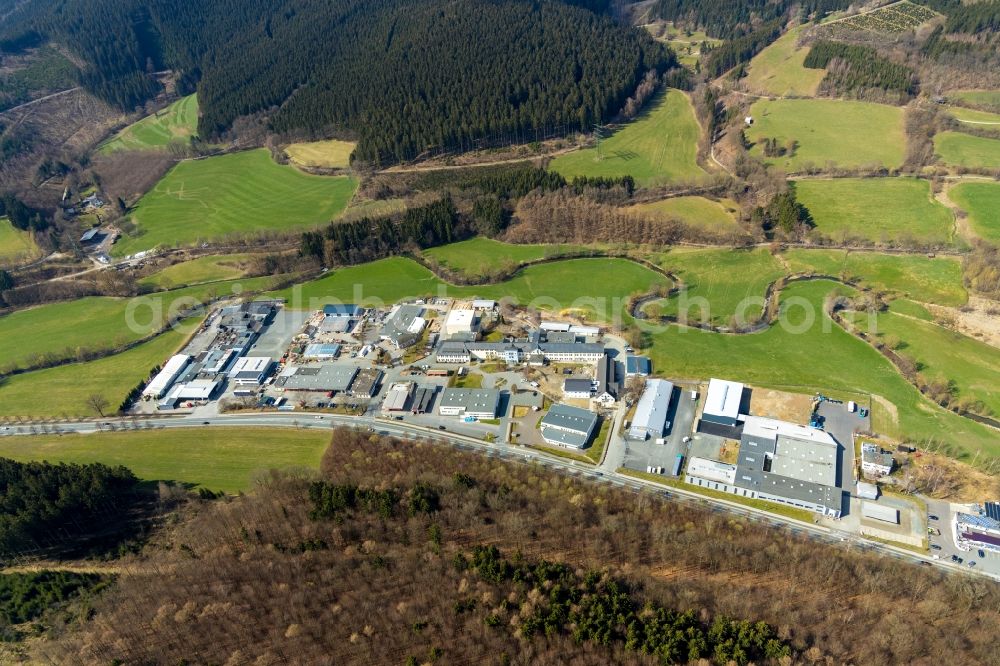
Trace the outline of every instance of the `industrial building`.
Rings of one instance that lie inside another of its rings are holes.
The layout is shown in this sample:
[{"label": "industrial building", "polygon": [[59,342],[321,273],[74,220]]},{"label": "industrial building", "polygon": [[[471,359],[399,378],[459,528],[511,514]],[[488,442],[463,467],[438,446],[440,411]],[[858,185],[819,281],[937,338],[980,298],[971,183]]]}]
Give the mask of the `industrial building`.
[{"label": "industrial building", "polygon": [[324,306],[323,311],[324,316],[330,318],[353,319],[357,319],[361,317],[363,313],[363,309],[359,306],[355,304],[329,304]]},{"label": "industrial building", "polygon": [[229,378],[235,385],[259,385],[263,383],[270,371],[272,363],[272,359],[268,357],[243,357],[238,359],[229,372]]},{"label": "industrial building", "polygon": [[[836,518],[841,516],[843,491],[837,486],[838,474],[839,445],[829,434],[821,430],[761,417],[745,416],[737,462],[735,466],[700,458],[691,458],[685,477],[687,483],[731,493],[740,496],[766,500],[802,508]],[[707,469],[712,476],[704,476]],[[725,399],[719,405],[725,406]]]},{"label": "industrial building", "polygon": [[306,346],[301,357],[308,360],[317,360],[319,361],[336,359],[340,355],[341,345],[334,343],[313,343]]},{"label": "industrial building", "polygon": [[593,382],[589,379],[569,378],[564,381],[563,388],[563,394],[565,398],[572,399],[589,399],[592,394]]},{"label": "industrial building", "polygon": [[627,355],[625,363],[625,373],[626,377],[637,376],[645,377],[651,375],[651,363],[649,358],[642,356]]},{"label": "industrial building", "polygon": [[538,365],[548,362],[581,363],[596,363],[606,355],[603,345],[594,343],[565,343],[533,342],[529,340],[521,340],[514,342],[466,342],[451,340],[442,343],[436,355],[437,363],[467,363],[474,359],[484,361],[500,360],[510,364],[525,362]]},{"label": "industrial building", "polygon": [[411,414],[425,414],[430,412],[433,398],[437,390],[436,387],[431,386],[429,387],[417,387],[414,392],[410,407]]},{"label": "industrial building", "polygon": [[187,367],[191,360],[191,356],[179,354],[171,357],[163,367],[154,377],[145,388],[142,394],[144,398],[151,399],[159,399],[167,392],[178,377]]},{"label": "industrial building", "polygon": [[861,503],[861,517],[896,525],[900,524],[900,513],[898,508],[885,505],[881,505],[875,502],[862,500]]},{"label": "industrial building", "polygon": [[495,389],[468,389],[446,388],[443,392],[438,407],[439,414],[446,416],[471,417],[483,419],[491,419],[496,417],[499,408],[500,392]]},{"label": "industrial building", "polygon": [[426,323],[422,316],[424,308],[418,305],[397,305],[390,312],[384,323],[380,332],[380,338],[391,343],[398,349],[409,347],[416,343],[420,338]]},{"label": "industrial building", "polygon": [[474,335],[478,327],[474,309],[453,309],[448,314],[444,322],[442,329],[442,336],[449,337],[457,335]]},{"label": "industrial building", "polygon": [[714,378],[710,380],[701,420],[726,426],[736,426],[738,420],[744,389],[744,384]]},{"label": "industrial building", "polygon": [[318,392],[340,394],[348,391],[358,373],[358,368],[350,365],[324,364],[315,366],[298,366],[287,368],[277,377],[274,384],[275,388],[286,391]]},{"label": "industrial building", "polygon": [[350,395],[357,398],[372,398],[378,393],[379,387],[383,374],[381,370],[370,368],[366,368],[358,371],[349,389]]},{"label": "industrial building", "polygon": [[540,329],[544,331],[556,331],[569,332],[571,326],[569,323],[546,321],[540,323]]},{"label": "industrial building", "polygon": [[876,484],[859,481],[857,485],[857,496],[862,499],[877,500],[879,496],[879,489]]},{"label": "industrial building", "polygon": [[868,442],[863,442],[861,449],[861,466],[862,472],[866,477],[873,478],[878,478],[889,475],[892,471],[895,462],[893,458],[889,453],[882,451],[878,445]]},{"label": "industrial building", "polygon": [[491,311],[497,309],[497,302],[493,300],[480,299],[472,300],[472,308],[475,310],[480,310]]},{"label": "industrial building", "polygon": [[646,381],[644,391],[638,402],[628,433],[629,438],[635,440],[645,440],[649,438],[658,438],[663,436],[673,394],[674,386],[671,382],[660,379],[651,379]]},{"label": "industrial building", "polygon": [[597,415],[587,410],[563,404],[554,404],[540,422],[540,430],[542,438],[547,443],[568,448],[580,449],[584,448],[594,432],[598,419]]},{"label": "industrial building", "polygon": [[616,363],[606,354],[602,354],[597,360],[595,371],[594,388],[594,400],[606,406],[612,404],[616,401],[618,393],[618,384],[616,374]]},{"label": "industrial building", "polygon": [[412,382],[399,382],[391,385],[388,389],[382,403],[382,410],[386,412],[392,412],[405,411],[414,392],[415,386]]},{"label": "industrial building", "polygon": [[956,537],[959,545],[968,548],[973,547],[1000,553],[1000,503],[994,502],[985,502],[983,514],[956,513]]}]

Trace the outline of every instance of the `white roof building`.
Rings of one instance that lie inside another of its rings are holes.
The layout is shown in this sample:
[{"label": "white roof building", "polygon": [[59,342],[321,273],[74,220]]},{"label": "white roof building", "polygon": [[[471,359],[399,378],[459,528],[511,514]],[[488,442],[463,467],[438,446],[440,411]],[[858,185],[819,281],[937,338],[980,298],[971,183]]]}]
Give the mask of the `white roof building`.
[{"label": "white roof building", "polygon": [[644,391],[638,403],[628,434],[629,439],[644,440],[649,437],[656,438],[663,435],[672,397],[674,386],[671,382],[660,379],[646,380]]},{"label": "white roof building", "polygon": [[401,411],[405,410],[415,385],[411,382],[400,382],[392,384],[388,389],[386,396],[383,401],[382,406],[383,411]]},{"label": "white roof building", "polygon": [[725,425],[733,426],[737,423],[744,389],[744,385],[740,383],[712,378],[710,381],[702,416],[702,420]]},{"label": "white roof building", "polygon": [[697,457],[693,457],[688,460],[687,473],[688,475],[730,485],[734,483],[736,475],[736,466],[718,461]]},{"label": "white roof building", "polygon": [[893,524],[899,524],[900,520],[899,515],[899,510],[893,507],[878,504],[874,502],[862,500],[861,503],[862,517]]},{"label": "white roof building", "polygon": [[160,371],[149,383],[143,391],[143,396],[150,398],[157,399],[163,396],[178,377],[190,363],[191,357],[187,355],[179,354],[170,358]]},{"label": "white roof building", "polygon": [[448,314],[443,326],[442,332],[444,336],[449,336],[462,333],[470,333],[475,331],[475,311],[471,309],[453,309]]},{"label": "white roof building", "polygon": [[267,375],[273,360],[269,357],[242,357],[236,361],[229,373],[229,379],[238,385],[261,384]]}]

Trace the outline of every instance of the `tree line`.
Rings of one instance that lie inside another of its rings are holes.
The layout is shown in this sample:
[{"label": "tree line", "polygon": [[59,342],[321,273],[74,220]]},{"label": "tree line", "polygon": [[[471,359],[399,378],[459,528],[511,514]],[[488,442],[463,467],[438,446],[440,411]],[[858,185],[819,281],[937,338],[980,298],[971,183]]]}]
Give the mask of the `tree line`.
[{"label": "tree line", "polygon": [[918,92],[915,73],[911,68],[894,62],[879,55],[874,47],[827,40],[819,40],[812,45],[803,62],[804,67],[815,69],[826,69],[827,73],[822,82],[823,87],[840,94],[851,95],[861,95],[866,90],[874,88],[889,92],[897,92],[910,97]]},{"label": "tree line", "polygon": [[0,196],[0,217],[6,216],[14,228],[24,231],[42,231],[49,227],[49,222],[41,211],[32,208],[21,201],[12,193],[6,193]]},{"label": "tree line", "polygon": [[793,7],[804,17],[814,16],[820,18],[830,11],[843,9],[849,6],[850,0],[656,0],[651,10],[651,16],[693,28],[702,28],[711,36],[729,41],[745,36],[761,24],[777,21],[782,24]]}]

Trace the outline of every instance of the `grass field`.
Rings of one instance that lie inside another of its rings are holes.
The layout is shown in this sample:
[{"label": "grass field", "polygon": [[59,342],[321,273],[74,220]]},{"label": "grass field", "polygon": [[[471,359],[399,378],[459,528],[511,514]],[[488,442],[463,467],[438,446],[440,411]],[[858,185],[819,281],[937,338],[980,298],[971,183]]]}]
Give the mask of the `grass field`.
[{"label": "grass field", "polygon": [[335,140],[326,140],[313,142],[291,144],[285,148],[285,152],[292,163],[305,167],[332,168],[345,168],[349,166],[351,154],[356,144],[351,142]]},{"label": "grass field", "polygon": [[362,266],[346,268],[314,281],[279,292],[277,296],[286,298],[290,306],[301,309],[316,309],[326,302],[340,301],[368,305],[394,302],[404,298],[431,295],[472,298],[476,297],[499,300],[506,297],[522,305],[531,304],[542,310],[584,314],[589,318],[608,322],[621,315],[629,293],[648,290],[653,285],[665,283],[663,278],[646,268],[627,260],[602,258],[574,259],[528,267],[511,280],[493,285],[458,287],[443,284],[428,270],[411,260],[403,258],[390,258]]},{"label": "grass field", "polygon": [[1000,168],[1000,139],[985,138],[952,131],[945,131],[935,135],[934,140],[935,152],[943,163],[953,166],[961,166],[969,168],[977,168],[996,169]]},{"label": "grass field", "polygon": [[794,183],[798,200],[809,209],[820,233],[835,240],[862,238],[877,242],[887,242],[906,239],[939,244],[950,243],[955,229],[951,210],[932,198],[929,181],[907,178],[858,179],[843,178],[826,180],[801,180]]},{"label": "grass field", "polygon": [[601,142],[602,159],[598,160],[596,148],[585,149],[561,155],[551,162],[551,169],[570,179],[577,176],[601,176],[608,177],[633,176],[638,184],[648,186],[673,182],[698,180],[706,174],[696,163],[697,144],[701,133],[690,101],[684,93],[676,90],[670,90],[652,102],[639,118],[625,125]]},{"label": "grass field", "polygon": [[88,297],[65,303],[52,304],[16,311],[0,318],[0,367],[33,365],[38,356],[49,354],[66,357],[74,356],[78,349],[101,350],[112,349],[147,336],[162,328],[166,320],[185,307],[217,297],[263,289],[273,284],[271,276],[228,282],[222,282],[151,294],[133,299],[105,297]]},{"label": "grass field", "polygon": [[751,92],[767,95],[784,96],[814,96],[826,73],[825,69],[810,69],[803,66],[804,60],[809,51],[809,47],[798,47],[797,42],[802,28],[796,27],[787,32],[753,58],[743,81]]},{"label": "grass field", "polygon": [[32,240],[30,234],[14,228],[6,217],[0,217],[0,267],[9,266],[18,262],[29,261],[38,257],[42,252]]},{"label": "grass field", "polygon": [[1000,243],[1000,183],[992,182],[963,182],[952,187],[948,192],[948,197],[962,209],[968,213],[968,221],[972,229],[978,236],[995,243]]},{"label": "grass field", "polygon": [[967,302],[968,295],[963,285],[960,259],[952,257],[939,257],[931,258],[921,255],[904,255],[838,250],[804,249],[788,249],[782,255],[793,273],[811,272],[845,278],[865,286],[894,292],[902,296],[946,306],[961,306]]},{"label": "grass field", "polygon": [[885,105],[854,101],[819,99],[777,99],[756,101],[751,107],[750,114],[755,121],[746,131],[747,138],[754,143],[750,153],[763,158],[761,145],[764,138],[777,138],[783,147],[791,139],[799,143],[793,155],[764,159],[791,172],[804,170],[808,165],[823,167],[829,162],[845,168],[879,164],[890,168],[899,166],[904,158],[906,141],[904,133],[902,109]]},{"label": "grass field", "polygon": [[126,150],[151,150],[162,149],[175,142],[185,143],[197,133],[198,115],[198,107],[197,96],[193,94],[178,100],[159,112],[144,118],[123,129],[100,147],[100,152],[105,153]]},{"label": "grass field", "polygon": [[[703,30],[680,30],[672,24],[666,24],[666,31],[662,37],[657,37],[658,41],[668,44],[675,52],[679,61],[683,64],[693,68],[700,57],[702,45],[715,46],[721,43],[721,40],[709,37]],[[658,34],[659,24],[651,24],[644,26],[654,34]]]},{"label": "grass field", "polygon": [[131,389],[148,375],[151,368],[162,363],[179,348],[189,333],[197,327],[198,321],[188,321],[178,330],[167,332],[126,352],[90,362],[71,364],[7,377],[0,384],[0,417],[92,417],[98,415],[87,403],[89,395],[100,394],[109,402],[108,412],[113,412]]},{"label": "grass field", "polygon": [[123,237],[114,247],[115,255],[124,255],[159,246],[189,245],[199,241],[214,240],[230,235],[267,231],[285,231],[320,225],[337,217],[346,207],[356,188],[356,180],[349,177],[328,177],[305,174],[293,167],[275,164],[266,148],[196,160],[187,160],[178,164],[148,193],[139,201],[132,217],[138,228],[136,235]]},{"label": "grass field", "polygon": [[217,281],[237,279],[245,275],[245,266],[252,255],[248,254],[234,254],[232,255],[210,255],[175,264],[141,280],[139,285],[156,289],[167,289],[181,285],[194,285]]},{"label": "grass field", "polygon": [[[816,281],[790,285],[783,295],[781,320],[786,323],[757,334],[743,335],[725,335],[671,326],[653,335],[653,348],[648,352],[658,373],[677,379],[718,376],[774,388],[808,392],[823,390],[879,395],[894,404],[896,414],[876,400],[873,410],[874,426],[878,432],[919,443],[930,441],[947,444],[967,458],[977,450],[1000,456],[1000,440],[995,431],[943,410],[921,396],[877,351],[844,331],[823,314],[822,305],[827,294],[842,289],[835,283]],[[806,326],[809,317],[813,317],[813,325]]]},{"label": "grass field", "polygon": [[991,125],[1000,126],[1000,114],[962,107],[949,107],[948,113],[961,122],[975,125],[979,125],[988,130]]},{"label": "grass field", "polygon": [[[902,342],[897,351],[915,360],[922,368],[919,372],[929,379],[946,382],[953,381],[958,399],[980,400],[992,414],[1000,415],[1000,349],[942,327],[932,322],[916,319],[892,308],[888,311],[878,314],[874,330],[882,340],[896,338]],[[857,323],[870,332],[868,316],[858,316]]]},{"label": "grass field", "polygon": [[[649,257],[655,264],[673,273],[682,280],[686,288],[680,295],[658,302],[662,314],[680,316],[685,313],[689,321],[694,322],[703,320],[718,325],[728,325],[732,316],[741,311],[747,321],[756,319],[762,311],[762,302],[767,285],[786,273],[779,260],[763,249],[744,251],[724,249],[698,249],[678,248],[665,253],[656,254]],[[703,317],[701,304],[707,308]]]},{"label": "grass field", "polygon": [[725,232],[738,230],[740,226],[736,223],[734,212],[738,209],[736,204],[729,200],[716,201],[699,196],[682,196],[630,206],[627,211],[656,219],[678,219],[691,226],[711,231]]},{"label": "grass field", "polygon": [[572,245],[526,245],[505,243],[482,237],[477,237],[472,239],[425,250],[424,255],[438,262],[441,266],[472,275],[483,275],[512,264],[518,264],[564,253],[586,250],[586,246]]},{"label": "grass field", "polygon": [[963,91],[950,91],[946,94],[948,98],[961,100],[969,104],[995,110],[1000,112],[1000,91],[994,90],[967,90]]},{"label": "grass field", "polygon": [[249,490],[255,473],[261,470],[300,467],[317,468],[330,439],[329,433],[317,430],[228,428],[171,429],[131,432],[34,436],[0,438],[0,456],[24,462],[39,461],[74,463],[99,463],[128,466],[139,478],[149,481],[173,481],[232,493]]}]

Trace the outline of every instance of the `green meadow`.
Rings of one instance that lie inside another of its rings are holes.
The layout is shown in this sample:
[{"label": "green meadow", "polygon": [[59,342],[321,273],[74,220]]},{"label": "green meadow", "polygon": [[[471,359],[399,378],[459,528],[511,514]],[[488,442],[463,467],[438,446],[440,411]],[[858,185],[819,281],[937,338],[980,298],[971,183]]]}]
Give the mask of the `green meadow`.
[{"label": "green meadow", "polygon": [[165,148],[172,143],[185,143],[197,133],[198,115],[198,107],[197,96],[193,94],[178,100],[167,107],[128,126],[101,146],[100,152],[105,153],[129,150],[153,150]]},{"label": "green meadow", "polygon": [[1000,91],[994,90],[966,90],[964,91],[951,91],[946,94],[949,98],[961,100],[969,104],[1000,111]]},{"label": "green meadow", "polygon": [[942,162],[948,165],[970,168],[1000,169],[1000,139],[990,139],[952,131],[946,131],[934,135],[934,150]]},{"label": "green meadow", "polygon": [[608,177],[633,176],[639,185],[650,186],[674,182],[698,180],[706,174],[696,163],[697,146],[701,131],[690,101],[682,91],[670,90],[648,105],[638,118],[626,124],[601,141],[599,159],[596,147],[566,153],[551,161],[550,168],[569,179],[579,176]]},{"label": "green meadow", "polygon": [[141,286],[157,289],[168,289],[180,285],[187,286],[219,281],[236,279],[245,275],[246,266],[253,255],[247,254],[235,254],[231,255],[212,255],[200,257],[172,265],[139,281]]},{"label": "green meadow", "polygon": [[952,187],[948,192],[948,196],[951,200],[968,214],[968,221],[973,231],[983,239],[996,243],[1000,243],[1000,183],[992,182],[962,182]]},{"label": "green meadow", "polygon": [[182,246],[237,235],[259,232],[287,231],[317,226],[333,220],[345,209],[357,186],[355,178],[318,176],[304,173],[293,167],[276,164],[266,148],[201,159],[182,161],[164,176],[138,203],[131,216],[137,228],[133,234],[124,236],[114,247],[114,253],[120,256],[159,246]]},{"label": "green meadow", "polygon": [[[745,132],[748,139],[754,144],[750,153],[791,172],[801,171],[810,165],[825,167],[829,161],[841,167],[860,167],[870,165],[881,165],[889,168],[898,167],[903,162],[906,142],[904,132],[902,108],[866,102],[824,99],[762,99],[754,103],[749,110],[754,122]],[[776,138],[782,147],[790,141],[798,142],[793,154],[776,157],[764,157],[762,147],[764,138]]]},{"label": "green meadow", "polygon": [[988,129],[992,125],[1000,125],[1000,114],[962,107],[949,107],[948,113],[961,122],[973,125],[981,125]]},{"label": "green meadow", "polygon": [[533,261],[566,253],[587,250],[586,246],[574,245],[509,244],[483,237],[477,237],[468,240],[428,249],[423,252],[424,256],[433,260],[443,267],[458,271],[473,276],[484,275],[510,265]]},{"label": "green meadow", "polygon": [[826,69],[813,69],[804,67],[803,62],[809,51],[809,47],[798,47],[797,41],[801,32],[801,27],[796,27],[787,32],[753,58],[747,70],[747,76],[742,80],[751,91],[759,94],[779,96],[814,96],[826,73]]},{"label": "green meadow", "polygon": [[129,467],[142,480],[176,482],[232,493],[250,490],[254,476],[264,470],[305,467],[316,469],[330,440],[329,432],[286,428],[212,428],[173,429],[86,434],[44,435],[0,438],[0,456],[24,462],[41,461],[84,464],[96,462]]},{"label": "green meadow", "polygon": [[89,362],[76,363],[9,376],[0,381],[0,417],[94,417],[98,415],[88,402],[90,395],[101,395],[109,402],[105,413],[113,413],[132,388],[145,379],[152,368],[161,364],[178,349],[199,324],[199,320],[187,320],[178,327],[128,351]]},{"label": "green meadow", "polygon": [[41,254],[40,249],[33,241],[29,233],[16,229],[6,217],[0,217],[0,267],[7,266],[20,262],[33,260]]},{"label": "green meadow", "polygon": [[626,208],[630,212],[656,219],[677,219],[688,225],[709,231],[727,232],[740,230],[733,214],[739,209],[734,202],[728,200],[718,201],[699,196],[679,196],[652,202],[637,204]]},{"label": "green meadow", "polygon": [[954,223],[951,211],[932,197],[929,181],[910,178],[873,178],[867,179],[840,178],[799,180],[794,183],[797,199],[808,208],[813,217],[818,232],[835,240],[862,238],[876,242],[889,242],[907,239],[926,243],[943,244],[950,243],[953,237]]}]

